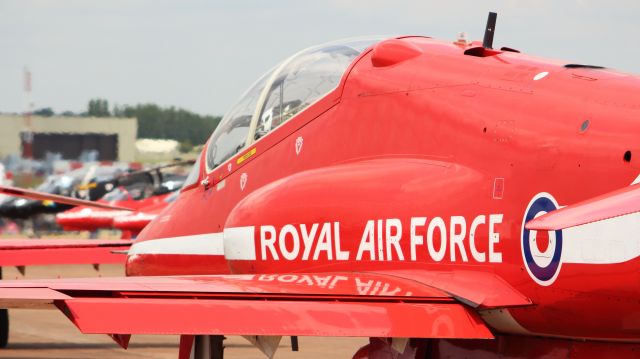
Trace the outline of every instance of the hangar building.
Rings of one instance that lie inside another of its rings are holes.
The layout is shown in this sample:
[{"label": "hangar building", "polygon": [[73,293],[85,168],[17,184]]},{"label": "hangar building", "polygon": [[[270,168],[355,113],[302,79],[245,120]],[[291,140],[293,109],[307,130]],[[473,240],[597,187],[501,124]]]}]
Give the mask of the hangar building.
[{"label": "hangar building", "polygon": [[[56,116],[48,117],[32,116],[31,120],[33,133],[33,155],[35,159],[44,159],[46,152],[56,152],[62,154],[63,159],[77,160],[83,151],[98,150],[100,161],[115,161],[132,162],[135,158],[135,143],[137,135],[137,118],[91,117],[72,117]],[[10,154],[21,154],[22,140],[21,134],[25,129],[24,117],[20,115],[0,115],[0,158]]]}]

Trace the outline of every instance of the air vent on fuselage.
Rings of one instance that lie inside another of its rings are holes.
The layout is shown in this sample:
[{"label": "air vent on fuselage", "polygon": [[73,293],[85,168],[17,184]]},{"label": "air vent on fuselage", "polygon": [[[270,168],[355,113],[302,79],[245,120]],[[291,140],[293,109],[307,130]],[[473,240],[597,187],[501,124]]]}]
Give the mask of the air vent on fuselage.
[{"label": "air vent on fuselage", "polygon": [[503,52],[500,51],[486,48],[478,46],[479,47],[473,47],[468,49],[464,51],[464,55],[480,57],[487,57],[497,55]]},{"label": "air vent on fuselage", "polygon": [[577,68],[596,69],[605,69],[605,67],[601,66],[594,65],[576,64],[567,64],[563,66],[566,68]]},{"label": "air vent on fuselage", "polygon": [[501,47],[500,50],[505,52],[509,52],[520,53],[520,51],[519,50],[507,47]]}]

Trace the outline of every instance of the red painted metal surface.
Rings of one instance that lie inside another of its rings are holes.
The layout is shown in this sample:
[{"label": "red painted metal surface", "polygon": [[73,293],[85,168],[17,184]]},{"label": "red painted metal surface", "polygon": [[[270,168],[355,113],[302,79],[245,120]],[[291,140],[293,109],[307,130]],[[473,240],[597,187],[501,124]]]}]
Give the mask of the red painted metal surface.
[{"label": "red painted metal surface", "polygon": [[181,335],[180,337],[179,346],[179,350],[178,359],[189,359],[191,358],[191,354],[194,343],[194,336],[192,335]]},{"label": "red painted metal surface", "polygon": [[[506,357],[556,355],[610,352],[625,355],[636,348],[621,341],[640,342],[640,270],[640,253],[635,222],[620,222],[618,228],[597,227],[585,234],[569,230],[531,231],[524,224],[545,211],[560,222],[543,229],[594,221],[636,211],[635,187],[628,187],[640,174],[638,134],[640,130],[640,78],[606,69],[585,68],[507,51],[468,50],[478,44],[460,45],[419,37],[394,39],[377,60],[370,49],[352,61],[336,89],[209,172],[202,165],[195,184],[184,189],[177,200],[144,228],[134,246],[144,247],[127,258],[128,275],[214,274],[220,271],[252,275],[346,275],[351,278],[362,273],[385,273],[383,277],[372,278],[415,288],[406,281],[453,298],[438,297],[438,303],[386,302],[397,297],[352,295],[354,289],[336,288],[343,300],[333,304],[318,297],[336,295],[291,284],[252,287],[240,284],[239,278],[186,283],[154,282],[145,277],[138,283],[103,280],[105,294],[115,287],[122,298],[80,298],[66,301],[80,327],[97,332],[102,319],[111,333],[128,330],[117,318],[139,315],[131,327],[140,332],[161,330],[215,333],[248,333],[252,330],[288,334],[298,333],[353,334],[379,336],[436,334],[414,327],[421,319],[428,323],[450,309],[458,313],[449,317],[466,324],[473,333],[474,308],[510,307],[482,314],[493,331],[510,334],[501,343],[465,342],[462,351],[441,346],[442,357],[504,353]],[[169,321],[156,313],[180,308],[192,316],[217,314],[210,321],[188,321],[174,313]],[[210,285],[246,299],[240,302],[194,289]],[[272,310],[250,318],[248,327],[234,322],[238,316],[264,309]],[[92,283],[68,283],[67,292],[77,286],[91,289]],[[326,317],[309,313],[316,301]],[[354,322],[340,321],[340,312],[354,316]],[[200,324],[219,322],[225,327],[208,329]],[[305,330],[325,317],[333,322]],[[147,285],[158,286],[156,291],[135,290]],[[388,276],[401,273],[397,283]],[[435,316],[424,316],[429,307]],[[583,347],[573,340],[588,341]],[[606,198],[596,197],[619,190]],[[303,313],[308,322],[298,322]]]},{"label": "red painted metal surface", "polygon": [[[223,255],[212,256],[208,255],[175,255],[147,254],[145,255],[127,256],[126,274],[129,276],[137,276],[148,275],[159,276],[201,274],[228,274],[230,273],[227,261]],[[167,266],[167,262],[171,262],[172,266]]]},{"label": "red painted metal surface", "polygon": [[262,298],[266,295],[273,294],[281,298],[323,297],[328,299],[346,297],[386,300],[398,299],[407,300],[437,299],[452,302],[450,295],[414,280],[389,275],[365,273],[342,273],[312,274],[298,273],[277,275],[271,274],[249,275],[236,275],[173,277],[139,277],[67,278],[56,280],[21,280],[0,282],[0,295],[5,292],[19,292],[23,288],[48,288],[62,292],[74,293],[77,297],[79,292],[102,292],[130,296],[176,296],[191,297],[199,295],[249,297],[255,297]]},{"label": "red painted metal surface", "polygon": [[345,302],[323,301],[244,301],[222,300],[146,299],[88,298],[63,301],[59,305],[69,309],[64,311],[83,333],[170,334],[210,334],[344,336],[459,338],[489,338],[493,337],[475,313],[458,304],[429,304]]},{"label": "red painted metal surface", "polygon": [[636,184],[584,201],[559,209],[536,218],[526,224],[526,228],[532,230],[556,230],[568,228],[625,215],[638,212],[640,211],[640,185]]},{"label": "red painted metal surface", "polygon": [[0,239],[0,251],[5,250],[21,250],[44,249],[69,248],[84,248],[107,247],[129,247],[133,242],[129,240],[105,240],[83,239]]},{"label": "red painted metal surface", "polygon": [[437,288],[454,296],[465,303],[481,309],[486,308],[500,308],[516,306],[526,306],[531,304],[531,300],[520,293],[498,276],[493,273],[487,272],[462,270],[452,271],[445,271],[434,267],[421,270],[397,270],[384,272],[385,274],[397,276],[406,279],[413,280],[419,283]]},{"label": "red painted metal surface", "polygon": [[[464,48],[430,39],[410,38],[404,39],[421,48],[424,54],[389,67],[374,67],[369,52],[354,62],[338,89],[209,174],[201,173],[214,186],[197,186],[183,192],[167,215],[171,223],[155,220],[141,233],[140,240],[219,232],[230,227],[255,226],[256,260],[229,260],[230,268],[237,273],[309,272],[406,270],[415,272],[428,268],[450,273],[492,273],[534,303],[534,307],[509,309],[515,324],[533,335],[575,335],[602,340],[639,340],[640,322],[623,314],[640,310],[635,300],[640,286],[639,259],[607,264],[565,263],[554,283],[542,286],[532,279],[523,256],[523,220],[529,201],[539,193],[551,193],[561,206],[574,203],[630,185],[640,171],[635,157],[629,162],[623,162],[624,151],[639,152],[636,136],[640,129],[637,92],[640,86],[639,78],[606,70],[568,69],[560,63],[507,52],[485,57],[463,55]],[[300,223],[310,227],[312,223],[339,222],[342,249],[353,253],[347,261],[324,255],[316,260],[284,260],[280,246],[275,246],[276,259],[261,247],[259,227],[271,225],[279,232],[288,224],[295,225],[301,237]],[[448,245],[442,259],[434,260],[422,246],[411,261],[411,218],[443,218],[449,237],[451,217],[464,217],[466,224],[464,247],[467,257],[464,261],[458,248],[454,259]],[[369,220],[399,219],[403,225],[400,243],[405,258],[354,258]],[[156,268],[168,267],[181,256],[155,257],[154,267],[147,270],[141,264],[144,254],[128,261],[137,274],[153,274]],[[488,261],[490,235],[487,224],[492,213],[502,216],[494,231],[501,235],[494,247],[501,257]],[[474,236],[477,251],[487,254],[483,263],[471,257],[469,229],[478,215],[488,216]],[[238,165],[237,159],[255,146],[257,154]],[[295,144],[298,137],[305,139],[302,151],[296,155]],[[225,189],[217,190],[215,184],[225,180]],[[247,178],[244,189],[239,186],[243,173]],[[193,266],[194,274],[203,267]],[[481,288],[482,278],[474,283]]]},{"label": "red painted metal surface", "polygon": [[131,335],[129,334],[108,334],[114,341],[117,344],[123,349],[127,349],[130,341]]},{"label": "red painted metal surface", "polygon": [[[119,201],[113,201],[109,204],[131,208],[127,211],[109,211],[87,206],[79,206],[58,214],[56,217],[56,222],[66,230],[85,230],[92,231],[100,229],[107,229],[114,228],[114,222],[116,218],[136,215],[138,212],[148,208],[158,212],[165,208],[168,204],[163,201],[170,194],[163,194],[139,200],[130,199]],[[138,234],[151,219],[145,220],[147,221],[135,223],[131,226],[126,225],[120,229],[132,231]],[[108,203],[104,200],[100,200],[95,203]]]},{"label": "red painted metal surface", "polygon": [[394,65],[404,61],[409,60],[422,54],[423,52],[421,48],[411,43],[397,39],[388,39],[390,40],[383,41],[377,44],[373,47],[371,59],[372,64],[377,67],[382,67]]},{"label": "red painted metal surface", "polygon": [[[506,286],[489,285],[483,290],[482,272],[497,278],[522,296],[512,301],[530,299],[534,306],[507,310],[513,323],[505,329],[518,333],[611,340],[640,340],[640,320],[628,314],[638,312],[637,294],[640,289],[639,257],[603,264],[613,247],[580,255],[580,245],[572,246],[567,232],[562,247],[548,245],[551,234],[538,233],[537,252],[556,247],[556,277],[540,269],[537,280],[528,268],[534,264],[523,255],[528,233],[522,227],[530,201],[542,193],[553,197],[559,206],[570,205],[629,186],[640,173],[637,155],[626,161],[626,152],[639,153],[640,109],[638,77],[607,70],[563,67],[564,63],[506,51],[484,57],[463,54],[472,45],[462,46],[426,38],[413,37],[400,39],[423,53],[391,66],[375,66],[372,51],[366,51],[348,68],[338,88],[209,173],[202,169],[197,182],[207,179],[209,186],[198,185],[185,189],[169,211],[150,223],[138,238],[143,241],[222,232],[227,228],[253,226],[254,257],[227,260],[233,273],[346,272],[435,271],[465,278],[466,273],[479,273],[480,278],[466,277],[474,290],[459,297],[473,305],[501,300],[497,292]],[[190,266],[182,253],[161,255],[139,253],[127,261],[128,273],[137,275],[213,273],[205,255]],[[283,257],[293,248],[291,224],[300,239],[315,223],[319,225],[308,258],[303,259],[304,242],[290,260]],[[313,259],[322,225],[339,223],[339,230],[331,229],[331,248]],[[383,246],[356,258],[370,221],[374,221],[373,242],[383,237]],[[428,248],[428,227],[436,217],[445,222],[431,243],[436,250],[447,236],[442,257]],[[393,235],[396,223],[402,224],[399,248],[389,255],[385,241],[387,226]],[[276,239],[270,251],[260,237],[262,227],[275,229]],[[560,263],[571,248],[576,252],[575,259],[587,258],[584,263]],[[341,250],[351,253],[338,261],[335,233],[340,235]],[[450,287],[451,294],[460,294],[466,288],[463,279]],[[451,235],[464,232],[460,245],[451,246]],[[415,258],[411,256],[412,220],[416,237]],[[473,241],[478,256],[473,256],[470,231],[477,218]],[[289,231],[281,248],[279,235],[285,228]],[[243,162],[237,160],[255,150],[255,154]],[[602,240],[623,241],[627,238],[607,238],[604,232]],[[608,308],[600,313],[592,308]],[[587,262],[592,255],[596,264]],[[298,153],[296,143],[303,143]]]},{"label": "red painted metal surface", "polygon": [[28,301],[56,299],[57,306],[66,308],[65,312],[84,333],[129,334],[218,334],[364,336],[393,336],[455,338],[492,338],[491,333],[483,324],[475,312],[457,303],[447,294],[414,281],[386,275],[337,273],[328,275],[306,274],[274,275],[249,275],[182,277],[144,277],[81,279],[6,281],[0,282],[0,303],[7,307],[16,298],[23,297]]},{"label": "red painted metal surface", "polygon": [[122,253],[113,253],[114,251],[121,252],[128,250],[132,242],[123,240],[94,240],[72,239],[45,239],[41,240],[29,239],[16,239],[12,240],[0,240],[0,266],[17,266],[59,264],[92,264],[115,263],[124,263],[127,257]]},{"label": "red painted metal surface", "polygon": [[128,215],[120,216],[113,219],[112,227],[116,229],[126,230],[138,233],[157,216],[160,212],[166,208],[166,204],[159,204],[156,206],[151,207],[153,208],[146,207]]}]

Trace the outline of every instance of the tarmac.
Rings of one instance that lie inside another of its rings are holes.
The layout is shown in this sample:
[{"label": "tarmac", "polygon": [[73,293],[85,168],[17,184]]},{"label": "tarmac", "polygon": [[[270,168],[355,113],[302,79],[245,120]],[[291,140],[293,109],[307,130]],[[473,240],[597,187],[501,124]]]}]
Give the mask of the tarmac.
[{"label": "tarmac", "polygon": [[[179,336],[160,335],[156,336],[146,335],[132,336],[129,349],[123,350],[106,335],[84,335],[58,310],[22,310],[10,310],[10,329],[9,348],[0,349],[0,358],[155,358],[166,358],[177,359]],[[289,337],[283,337],[275,358],[351,358],[357,349],[369,342],[367,338],[341,338],[299,337],[299,352],[292,352]],[[4,279],[75,277],[124,276],[124,268],[120,265],[102,265],[99,272],[95,271],[91,265],[68,265],[64,266],[39,266],[27,267],[25,278],[13,267],[3,268]],[[225,341],[225,358],[267,358],[242,337],[230,336]]]}]

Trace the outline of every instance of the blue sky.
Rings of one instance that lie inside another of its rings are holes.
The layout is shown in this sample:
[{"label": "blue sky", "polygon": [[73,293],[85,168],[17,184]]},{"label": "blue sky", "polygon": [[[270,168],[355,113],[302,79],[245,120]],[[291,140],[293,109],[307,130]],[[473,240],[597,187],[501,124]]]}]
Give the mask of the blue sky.
[{"label": "blue sky", "polygon": [[453,40],[460,31],[466,31],[471,39],[481,39],[488,10],[499,12],[495,44],[519,49],[529,54],[611,67],[640,74],[640,47],[637,43],[640,32],[640,1],[541,0],[479,1],[407,0],[257,1],[71,0],[0,0],[0,112],[19,112],[23,110],[22,69],[26,64],[33,73],[33,101],[36,107],[52,107],[57,113],[65,110],[82,111],[91,97],[105,97],[113,104],[130,104],[152,102],[165,106],[173,105],[204,114],[222,114],[259,75],[293,52],[315,44],[347,37],[377,34],[417,34]]}]

